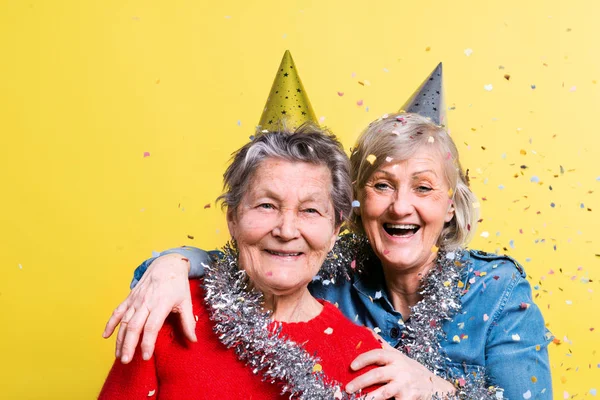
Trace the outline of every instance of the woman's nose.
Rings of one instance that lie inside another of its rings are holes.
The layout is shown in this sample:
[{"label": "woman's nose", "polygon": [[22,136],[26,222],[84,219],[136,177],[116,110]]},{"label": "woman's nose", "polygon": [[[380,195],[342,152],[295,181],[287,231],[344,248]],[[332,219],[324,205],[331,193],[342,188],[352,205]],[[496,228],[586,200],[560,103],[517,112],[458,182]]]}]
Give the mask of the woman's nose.
[{"label": "woman's nose", "polygon": [[297,219],[296,214],[293,210],[283,210],[279,218],[278,222],[272,231],[274,236],[281,238],[283,240],[291,240],[297,238],[299,235],[298,223]]},{"label": "woman's nose", "polygon": [[390,205],[390,209],[392,213],[398,216],[402,216],[409,215],[414,212],[414,207],[410,194],[397,193],[395,197]]}]

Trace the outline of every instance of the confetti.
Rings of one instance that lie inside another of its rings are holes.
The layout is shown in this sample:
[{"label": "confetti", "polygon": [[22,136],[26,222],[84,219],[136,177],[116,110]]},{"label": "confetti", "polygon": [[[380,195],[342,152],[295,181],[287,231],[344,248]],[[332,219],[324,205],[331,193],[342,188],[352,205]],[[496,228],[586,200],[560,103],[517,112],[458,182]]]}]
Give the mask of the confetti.
[{"label": "confetti", "polygon": [[338,96],[342,97],[343,95],[344,97],[344,92],[337,91],[339,92],[337,92]]},{"label": "confetti", "polygon": [[313,367],[313,372],[321,372],[322,370],[322,366],[320,364],[316,363]]},{"label": "confetti", "polygon": [[210,208],[212,206],[210,205],[212,204],[209,203],[205,204],[203,208],[206,209]]},{"label": "confetti", "polygon": [[377,158],[375,155],[371,154],[369,154],[366,158],[366,159],[370,164],[374,164],[374,163]]},{"label": "confetti", "polygon": [[531,89],[535,90],[536,89],[536,85],[534,84],[532,84],[531,87]]},{"label": "confetti", "polygon": [[487,91],[492,91],[493,89],[493,85],[491,84],[486,84],[485,86],[484,84],[484,89]]},{"label": "confetti", "polygon": [[187,235],[187,238],[193,240],[194,238],[194,236],[192,235]]},{"label": "confetti", "polygon": [[325,329],[324,333],[328,335],[331,335],[333,332],[333,328],[329,327],[326,329]]},{"label": "confetti", "polygon": [[22,264],[18,264],[20,270],[21,269],[22,271],[23,266],[22,268]]},{"label": "confetti", "polygon": [[145,158],[150,156],[150,152],[144,152],[143,155],[144,159]]},{"label": "confetti", "polygon": [[468,58],[471,54],[472,56],[473,50],[471,48],[468,48],[464,50],[464,53]]},{"label": "confetti", "polygon": [[359,208],[360,206],[360,202],[358,200],[354,200],[352,203],[352,207],[355,208]]},{"label": "confetti", "polygon": [[488,238],[489,236],[489,232],[485,231],[481,233],[480,236],[484,238]]},{"label": "confetti", "polygon": [[532,396],[532,394],[530,390],[528,390],[524,393],[523,394],[523,398],[526,399],[526,400],[531,398]]},{"label": "confetti", "polygon": [[452,342],[459,343],[460,343],[460,337],[458,335],[454,335],[452,340],[454,341]]},{"label": "confetti", "polygon": [[489,316],[486,314],[483,315],[483,320],[484,322],[489,320]]},{"label": "confetti", "polygon": [[363,104],[363,100],[361,100],[363,99],[359,100],[356,102],[357,106],[362,106]]},{"label": "confetti", "polygon": [[429,136],[428,139],[428,143],[433,143],[435,142],[435,138],[433,136]]},{"label": "confetti", "polygon": [[154,395],[156,391],[155,390],[151,390],[150,392],[149,390],[147,397],[155,396]]},{"label": "confetti", "polygon": [[386,157],[385,161],[389,163],[390,162],[394,159],[393,158],[388,156],[389,157]]},{"label": "confetti", "polygon": [[507,81],[510,80],[511,76],[509,74],[505,74],[504,77]]},{"label": "confetti", "polygon": [[521,339],[519,334],[514,334],[511,336],[513,341],[520,341]]}]

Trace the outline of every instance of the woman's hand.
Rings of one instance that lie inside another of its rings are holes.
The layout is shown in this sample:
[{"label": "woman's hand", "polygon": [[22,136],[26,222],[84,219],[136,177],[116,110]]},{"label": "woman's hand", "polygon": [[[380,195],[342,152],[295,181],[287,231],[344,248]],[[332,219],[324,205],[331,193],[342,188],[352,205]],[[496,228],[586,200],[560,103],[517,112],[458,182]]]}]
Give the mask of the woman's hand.
[{"label": "woman's hand", "polygon": [[172,312],[179,313],[185,336],[193,342],[197,341],[195,333],[195,319],[193,313],[188,278],[188,274],[190,267],[189,261],[178,254],[167,254],[154,260],[142,278],[125,300],[114,311],[107,324],[103,333],[104,338],[110,337],[120,322],[116,343],[116,358],[120,358],[122,363],[127,363],[131,361],[143,328],[143,336],[141,347],[143,359],[148,360],[153,353],[158,333],[168,315]]},{"label": "woman's hand", "polygon": [[422,365],[392,347],[376,334],[378,340],[382,343],[383,348],[369,351],[358,356],[351,364],[351,368],[356,371],[369,365],[379,365],[380,367],[371,370],[356,378],[347,384],[346,390],[349,394],[376,384],[383,385],[366,396],[370,400],[401,399],[405,400],[414,399],[430,399],[433,394],[453,394],[456,390],[451,383],[435,375]]}]

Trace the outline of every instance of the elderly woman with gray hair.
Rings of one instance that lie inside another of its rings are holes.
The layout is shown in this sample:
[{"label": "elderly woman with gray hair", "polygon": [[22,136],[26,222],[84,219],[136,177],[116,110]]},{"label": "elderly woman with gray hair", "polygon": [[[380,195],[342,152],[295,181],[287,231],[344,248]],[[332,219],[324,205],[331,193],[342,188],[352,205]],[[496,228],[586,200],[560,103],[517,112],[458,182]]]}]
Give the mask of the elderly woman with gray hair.
[{"label": "elderly woman with gray hair", "polygon": [[138,353],[129,365],[115,362],[100,395],[100,399],[215,399],[269,399],[290,397],[312,399],[346,398],[340,387],[359,375],[350,366],[351,361],[362,352],[382,348],[369,329],[355,325],[330,303],[315,299],[307,288],[335,243],[342,224],[351,211],[351,192],[348,160],[336,139],[307,124],[293,133],[268,132],[260,135],[237,151],[224,176],[225,193],[219,197],[227,211],[227,222],[233,240],[201,282],[190,280],[189,288],[197,322],[195,330],[202,340],[191,344],[186,343],[181,332],[171,323],[164,326],[159,334],[153,360],[144,362]]},{"label": "elderly woman with gray hair", "polygon": [[[335,303],[344,314],[357,323],[371,328],[384,339],[384,347],[360,354],[351,364],[354,371],[367,366],[377,366],[349,382],[345,389],[351,393],[374,384],[383,385],[370,394],[376,399],[415,399],[437,397],[442,390],[432,376],[442,377],[453,384],[456,392],[445,396],[451,398],[469,398],[552,399],[552,391],[547,346],[552,337],[545,327],[542,315],[532,300],[530,287],[522,267],[511,257],[464,249],[476,228],[478,206],[459,161],[457,147],[443,128],[418,115],[404,113],[386,115],[370,124],[360,137],[351,155],[352,183],[355,201],[351,220],[353,233],[341,236],[324,266],[345,264],[349,279],[315,279],[308,287],[314,296]],[[170,310],[190,314],[186,307],[187,295],[172,293],[173,282],[184,282],[191,263],[191,275],[201,275],[203,251],[190,247],[171,250],[192,261],[182,261],[179,255],[167,254],[144,263],[136,273],[136,278],[152,263],[147,274],[111,317],[104,335],[110,335],[121,318],[127,322],[119,332],[117,351],[126,363],[147,318],[142,348],[151,354],[155,328]]]}]

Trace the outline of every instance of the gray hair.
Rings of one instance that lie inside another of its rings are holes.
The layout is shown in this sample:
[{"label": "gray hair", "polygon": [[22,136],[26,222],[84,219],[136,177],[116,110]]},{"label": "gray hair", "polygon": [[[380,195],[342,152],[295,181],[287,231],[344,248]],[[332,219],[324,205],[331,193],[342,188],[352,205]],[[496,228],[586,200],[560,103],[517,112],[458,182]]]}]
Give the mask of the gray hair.
[{"label": "gray hair", "polygon": [[223,194],[216,200],[222,202],[222,207],[227,208],[228,212],[235,212],[256,170],[264,160],[271,158],[280,159],[293,162],[302,162],[326,166],[331,173],[332,186],[330,190],[330,197],[333,203],[335,212],[335,224],[337,228],[350,217],[352,206],[352,194],[350,174],[350,164],[341,144],[329,131],[320,128],[313,123],[307,122],[292,132],[282,131],[258,133],[252,142],[247,143],[233,154],[231,163],[223,176]]},{"label": "gray hair", "polygon": [[[362,133],[350,158],[351,162],[354,198],[358,198],[358,194],[365,186],[371,175],[390,157],[396,160],[406,160],[413,156],[417,150],[424,146],[438,153],[443,161],[446,181],[451,189],[455,212],[454,216],[451,221],[445,224],[438,241],[437,246],[446,250],[450,250],[466,246],[475,231],[479,213],[475,205],[477,198],[469,187],[469,181],[460,164],[458,151],[455,144],[446,130],[426,118],[416,114],[408,113],[400,113],[387,115],[371,123]],[[363,232],[361,217],[358,213],[353,213],[351,220],[353,224],[353,228],[359,232]]]}]

